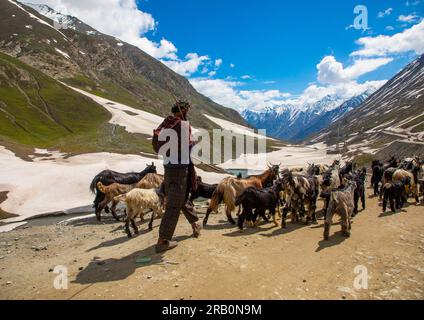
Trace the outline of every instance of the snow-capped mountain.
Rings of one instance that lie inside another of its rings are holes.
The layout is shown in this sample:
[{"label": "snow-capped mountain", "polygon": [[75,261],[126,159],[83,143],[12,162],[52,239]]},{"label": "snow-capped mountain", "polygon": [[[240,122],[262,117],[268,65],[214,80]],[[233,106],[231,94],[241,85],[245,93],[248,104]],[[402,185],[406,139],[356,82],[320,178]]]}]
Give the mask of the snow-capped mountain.
[{"label": "snow-capped mountain", "polygon": [[328,95],[314,103],[297,106],[287,104],[266,108],[262,111],[258,112],[247,110],[243,111],[242,115],[249,124],[257,128],[266,129],[268,135],[286,140],[298,142],[303,140],[310,135],[328,126],[331,122],[336,120],[349,111],[359,106],[374,91],[368,90],[347,100],[337,95]]},{"label": "snow-capped mountain", "polygon": [[93,35],[97,33],[97,31],[88,25],[84,23],[75,17],[70,15],[63,14],[56,11],[47,5],[43,4],[37,4],[26,2],[20,2],[23,4],[35,10],[43,16],[57,23],[57,29],[71,29],[80,32],[82,32]]},{"label": "snow-capped mountain", "polygon": [[[422,142],[424,138],[424,54],[409,64],[357,108],[343,117],[333,122],[326,128],[315,135],[313,142],[323,141],[330,145],[342,142],[350,146],[361,145],[370,149],[378,149],[396,140],[406,142],[412,146],[412,152],[419,152],[418,148],[422,146]],[[399,153],[399,146],[393,146],[393,152]]]}]

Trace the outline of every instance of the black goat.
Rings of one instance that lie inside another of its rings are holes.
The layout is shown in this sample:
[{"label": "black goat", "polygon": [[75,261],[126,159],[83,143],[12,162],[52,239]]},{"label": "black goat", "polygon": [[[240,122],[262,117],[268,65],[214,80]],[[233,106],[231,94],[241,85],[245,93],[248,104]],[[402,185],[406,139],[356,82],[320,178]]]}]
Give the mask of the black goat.
[{"label": "black goat", "polygon": [[254,223],[260,215],[265,221],[269,221],[265,214],[265,210],[269,210],[269,214],[273,217],[274,224],[278,225],[275,215],[276,209],[279,203],[279,194],[282,189],[282,180],[277,180],[273,186],[263,189],[259,189],[255,187],[248,187],[236,198],[235,205],[238,206],[242,205],[243,209],[241,213],[238,218],[238,226],[240,230],[243,230],[243,225],[245,220],[250,221]]},{"label": "black goat", "polygon": [[376,196],[380,194],[379,185],[382,181],[384,170],[383,163],[379,160],[373,160],[372,163],[372,172],[371,183],[371,187],[373,187],[374,192],[374,196]]},{"label": "black goat", "polygon": [[198,187],[197,187],[196,191],[192,192],[190,197],[190,201],[191,203],[198,198],[210,199],[211,198],[214,191],[216,190],[217,184],[209,184],[202,182],[202,178],[199,176],[197,176],[197,183]]},{"label": "black goat", "polygon": [[354,210],[352,216],[353,218],[358,212],[358,206],[359,198],[361,201],[363,211],[365,208],[365,186],[366,172],[366,168],[361,169],[363,170],[358,170],[354,172],[350,175],[346,176],[348,180],[353,181],[355,182],[356,186],[354,192]]},{"label": "black goat", "polygon": [[382,188],[383,192],[383,212],[385,212],[387,207],[387,202],[389,202],[392,212],[396,212],[396,210],[402,209],[403,205],[407,200],[407,195],[406,186],[409,186],[411,182],[409,178],[406,178],[401,181],[395,182],[389,182],[385,184]]},{"label": "black goat", "polygon": [[[91,182],[90,187],[91,192],[96,194],[93,205],[97,216],[100,217],[100,212],[98,212],[99,204],[105,199],[105,194],[101,192],[97,187],[98,182],[100,182],[105,186],[111,185],[113,183],[128,184],[132,184],[136,183],[149,173],[157,173],[156,167],[152,161],[152,164],[147,166],[144,170],[138,173],[137,172],[121,173],[110,170],[105,170],[96,175]],[[106,206],[104,211],[109,212],[109,208]]]},{"label": "black goat", "polygon": [[339,174],[340,181],[343,182],[343,178],[350,173],[354,172],[353,171],[354,163],[351,161],[347,161],[344,166],[340,169]]}]

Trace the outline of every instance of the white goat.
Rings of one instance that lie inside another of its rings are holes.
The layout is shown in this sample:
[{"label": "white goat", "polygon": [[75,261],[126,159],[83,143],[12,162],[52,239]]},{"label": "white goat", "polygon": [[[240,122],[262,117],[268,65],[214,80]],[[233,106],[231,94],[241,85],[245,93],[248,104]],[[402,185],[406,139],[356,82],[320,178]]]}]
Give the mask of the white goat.
[{"label": "white goat", "polygon": [[149,223],[149,230],[152,230],[152,226],[155,215],[162,216],[163,214],[164,197],[159,191],[159,189],[139,189],[137,188],[132,190],[126,194],[115,197],[116,201],[122,201],[126,203],[126,213],[127,215],[125,225],[125,229],[129,238],[133,237],[132,236],[129,226],[130,221],[135,233],[138,234],[138,229],[135,223],[135,219],[139,214],[142,218],[144,214],[144,210],[149,209],[153,210],[151,219]]}]

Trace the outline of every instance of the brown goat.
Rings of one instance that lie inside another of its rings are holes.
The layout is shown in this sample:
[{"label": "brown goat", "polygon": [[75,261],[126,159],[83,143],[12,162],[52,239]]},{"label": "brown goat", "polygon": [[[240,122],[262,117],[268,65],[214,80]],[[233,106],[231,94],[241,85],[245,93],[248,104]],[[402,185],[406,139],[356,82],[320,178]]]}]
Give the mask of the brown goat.
[{"label": "brown goat", "polygon": [[105,194],[105,195],[104,199],[100,202],[99,207],[99,212],[101,212],[109,203],[109,202],[113,201],[113,204],[111,208],[111,212],[114,218],[118,221],[120,221],[120,220],[116,213],[116,204],[117,204],[114,200],[115,197],[122,194],[125,194],[130,191],[136,187],[136,184],[128,184],[130,185],[124,184],[114,183],[108,186],[103,185],[100,181],[97,183],[97,187],[99,191]]},{"label": "brown goat", "polygon": [[118,198],[114,198],[118,196],[127,193],[135,188],[142,189],[151,189],[160,187],[164,180],[163,175],[158,174],[154,173],[150,173],[145,176],[138,182],[134,184],[124,184],[114,183],[108,186],[104,186],[101,182],[98,182],[97,186],[100,191],[105,194],[105,198],[99,205],[100,212],[107,205],[112,202],[111,208],[111,212],[114,218],[119,221],[120,220],[116,213],[116,207],[119,202]]}]

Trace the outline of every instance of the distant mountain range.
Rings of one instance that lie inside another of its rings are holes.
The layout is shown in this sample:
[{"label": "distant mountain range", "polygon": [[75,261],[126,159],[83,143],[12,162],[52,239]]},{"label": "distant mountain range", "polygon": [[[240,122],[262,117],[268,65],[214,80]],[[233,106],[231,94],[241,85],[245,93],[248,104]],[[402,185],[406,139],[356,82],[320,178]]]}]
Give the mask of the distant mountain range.
[{"label": "distant mountain range", "polygon": [[314,142],[324,142],[332,147],[339,143],[343,143],[352,152],[378,152],[385,149],[384,156],[403,153],[407,156],[420,153],[424,154],[424,55],[421,55],[402,70],[377,91],[366,99],[360,106],[349,112],[341,118],[333,122],[326,128],[315,134],[309,141]]},{"label": "distant mountain range", "polygon": [[263,128],[267,130],[267,134],[273,137],[295,142],[300,142],[311,135],[326,127],[333,122],[342,117],[348,112],[356,108],[368,98],[372,94],[374,90],[369,89],[361,94],[346,100],[336,95],[328,95],[315,103],[305,105],[300,107],[288,104],[266,108],[262,111],[256,111],[246,110],[242,112],[242,115],[249,124],[258,128]]}]

